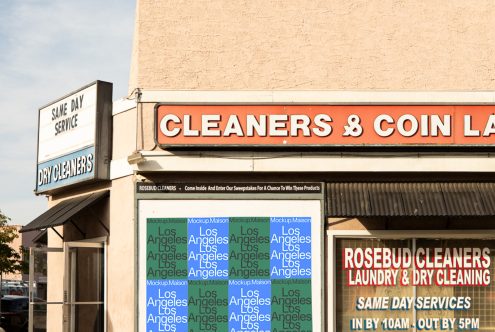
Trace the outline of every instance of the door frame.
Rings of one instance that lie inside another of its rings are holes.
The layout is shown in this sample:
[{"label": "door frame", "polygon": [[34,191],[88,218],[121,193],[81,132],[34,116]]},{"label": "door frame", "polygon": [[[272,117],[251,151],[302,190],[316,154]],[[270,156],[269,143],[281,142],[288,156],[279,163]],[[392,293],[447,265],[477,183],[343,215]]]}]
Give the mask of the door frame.
[{"label": "door frame", "polygon": [[[63,248],[55,247],[29,247],[29,280],[28,297],[29,301],[28,314],[28,332],[34,332],[34,304],[41,304],[34,301],[33,291],[34,285],[34,268],[35,252],[45,252],[48,256],[48,253],[54,252],[63,253]],[[63,305],[64,302],[55,301],[40,303],[47,306],[46,310],[48,311],[48,305],[54,304],[55,305]]]},{"label": "door frame", "polygon": [[[63,289],[64,299],[63,307],[64,305],[63,332],[70,332],[74,331],[73,327],[74,321],[73,321],[75,305],[80,305],[103,304],[103,331],[107,332],[107,249],[107,237],[100,237],[98,238],[88,239],[77,241],[64,242],[64,282]],[[103,249],[103,297],[102,301],[78,302],[72,300],[74,292],[74,284],[71,279],[74,275],[74,270],[75,266],[71,264],[70,255],[70,248],[88,248]],[[68,297],[70,293],[71,298]]]}]

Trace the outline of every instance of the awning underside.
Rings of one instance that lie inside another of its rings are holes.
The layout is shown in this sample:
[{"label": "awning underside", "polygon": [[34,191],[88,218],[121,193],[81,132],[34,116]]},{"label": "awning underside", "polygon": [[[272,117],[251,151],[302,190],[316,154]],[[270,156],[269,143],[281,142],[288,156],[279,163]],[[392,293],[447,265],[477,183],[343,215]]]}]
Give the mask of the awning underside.
[{"label": "awning underside", "polygon": [[404,216],[429,217],[436,216],[449,217],[472,216],[495,216],[495,183],[466,183],[462,182],[456,183],[405,183],[391,183],[382,182],[378,183],[327,183],[327,213],[329,217],[396,217]]},{"label": "awning underside", "polygon": [[109,196],[109,191],[103,191],[69,199],[63,201],[54,206],[39,216],[21,229],[21,232],[25,232],[59,226],[67,222],[78,213],[96,203],[102,199]]}]

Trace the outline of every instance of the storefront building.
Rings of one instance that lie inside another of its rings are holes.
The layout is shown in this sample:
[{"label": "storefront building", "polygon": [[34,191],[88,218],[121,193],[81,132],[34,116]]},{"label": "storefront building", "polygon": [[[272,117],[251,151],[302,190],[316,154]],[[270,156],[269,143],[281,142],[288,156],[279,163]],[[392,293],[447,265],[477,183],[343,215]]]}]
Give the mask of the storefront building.
[{"label": "storefront building", "polygon": [[[46,331],[422,331],[495,330],[494,264],[495,164],[492,145],[495,141],[495,57],[494,6],[490,1],[473,3],[373,2],[297,2],[257,1],[238,4],[223,1],[187,2],[138,0],[128,98],[112,101],[111,84],[98,81],[40,108],[37,180],[36,193],[48,195],[51,209],[27,225],[23,231],[46,230],[47,249],[32,250],[32,286],[38,272],[35,257],[47,257]],[[36,316],[34,297],[29,310]]]}]

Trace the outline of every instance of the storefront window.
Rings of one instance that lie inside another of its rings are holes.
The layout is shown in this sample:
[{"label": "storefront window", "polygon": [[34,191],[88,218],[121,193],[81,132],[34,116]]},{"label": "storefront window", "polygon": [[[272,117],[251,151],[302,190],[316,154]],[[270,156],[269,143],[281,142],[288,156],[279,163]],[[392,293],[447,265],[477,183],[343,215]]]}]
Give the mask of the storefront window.
[{"label": "storefront window", "polygon": [[394,240],[370,238],[337,239],[336,246],[336,331],[415,331],[463,331],[468,330],[495,331],[495,288],[492,281],[495,250],[495,240],[419,239]]}]

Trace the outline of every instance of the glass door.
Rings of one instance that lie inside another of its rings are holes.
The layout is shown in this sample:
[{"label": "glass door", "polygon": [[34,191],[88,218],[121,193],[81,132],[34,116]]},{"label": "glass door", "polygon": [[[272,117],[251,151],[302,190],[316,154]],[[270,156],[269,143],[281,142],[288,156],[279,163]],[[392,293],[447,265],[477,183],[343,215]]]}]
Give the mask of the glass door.
[{"label": "glass door", "polygon": [[63,283],[63,268],[64,256],[62,248],[36,248],[32,247],[29,252],[29,285],[28,302],[29,300],[28,322],[29,332],[44,332],[52,330],[60,330],[60,319],[63,309],[63,292],[61,286]]},{"label": "glass door", "polygon": [[105,246],[103,242],[65,242],[65,256],[64,301],[64,314],[63,316],[64,332],[86,332],[91,331],[98,332],[102,332],[106,331],[105,280]]}]

